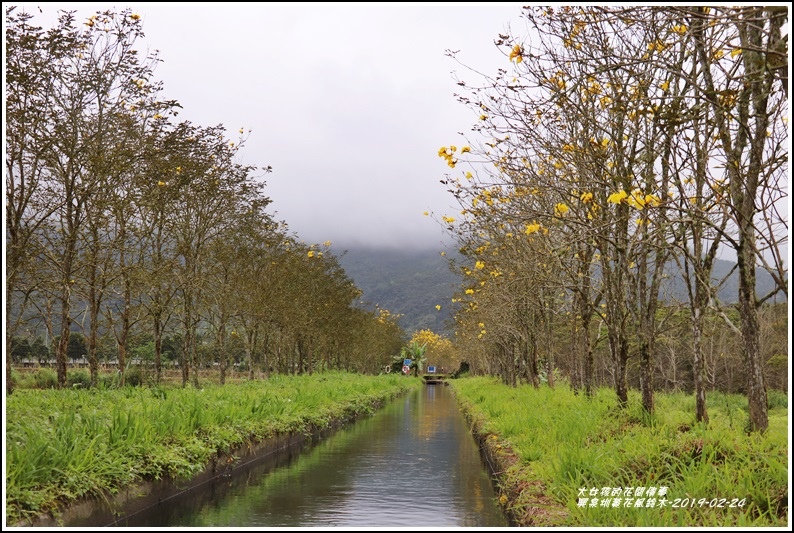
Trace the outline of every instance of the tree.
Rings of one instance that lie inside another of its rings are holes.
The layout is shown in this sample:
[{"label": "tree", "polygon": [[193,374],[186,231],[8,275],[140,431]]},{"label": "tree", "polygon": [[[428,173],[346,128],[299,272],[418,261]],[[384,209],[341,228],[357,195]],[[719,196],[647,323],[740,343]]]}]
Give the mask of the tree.
[{"label": "tree", "polygon": [[[748,381],[747,394],[750,406],[749,426],[750,430],[765,431],[768,425],[766,388],[759,341],[758,308],[766,300],[779,291],[787,292],[787,283],[780,254],[781,246],[787,240],[781,229],[787,225],[776,207],[786,194],[781,185],[785,173],[788,154],[784,140],[787,134],[780,125],[781,111],[786,108],[787,88],[780,81],[780,66],[788,57],[787,41],[781,37],[781,28],[788,18],[787,9],[760,6],[709,10],[705,8],[686,12],[691,22],[700,74],[698,87],[706,104],[713,109],[728,185],[727,194],[723,196],[737,235],[726,238],[736,252],[739,272],[739,301],[742,341]],[[756,262],[768,265],[767,254],[772,257],[773,267],[766,266],[778,284],[772,292],[759,298],[756,294]],[[722,63],[728,46],[735,59],[730,68]],[[724,33],[713,41],[712,20]]]},{"label": "tree", "polygon": [[414,376],[418,377],[419,372],[421,372],[426,361],[427,344],[420,344],[414,340],[402,348],[401,353],[404,359],[410,359],[412,363],[408,366],[414,371]]},{"label": "tree", "polygon": [[28,23],[33,15],[18,11],[14,5],[6,8],[6,175],[6,226],[7,244],[6,267],[6,376],[7,392],[14,390],[11,378],[11,342],[33,293],[43,288],[36,285],[36,259],[42,251],[41,231],[53,223],[52,216],[64,205],[49,193],[51,178],[48,155],[53,143],[51,118],[57,106],[58,77],[52,71],[63,70],[65,61],[76,54],[82,44],[70,27],[68,19],[61,19],[59,28],[49,32]]},{"label": "tree", "polygon": [[[765,428],[765,395],[755,312],[764,301],[787,288],[787,274],[780,257],[788,222],[778,206],[785,197],[786,138],[781,115],[787,108],[781,73],[787,60],[787,40],[780,37],[787,10],[775,8],[562,7],[526,7],[524,14],[533,33],[527,36],[500,35],[496,42],[512,65],[474,85],[458,81],[471,94],[457,97],[480,117],[473,129],[481,138],[460,149],[443,146],[438,153],[453,170],[460,163],[469,163],[475,171],[442,180],[464,209],[462,223],[447,215],[441,219],[462,245],[461,250],[470,261],[463,273],[504,272],[510,290],[480,274],[464,285],[462,298],[471,297],[455,321],[469,331],[461,333],[475,364],[481,359],[486,369],[512,382],[522,349],[532,352],[534,332],[521,325],[535,312],[543,323],[547,306],[526,298],[540,287],[553,288],[566,316],[572,316],[577,356],[570,370],[574,386],[590,390],[592,351],[591,319],[605,326],[612,360],[610,371],[621,406],[628,400],[627,370],[634,351],[639,357],[644,410],[652,414],[656,342],[667,318],[661,302],[670,259],[678,261],[689,274],[698,420],[705,420],[705,364],[700,342],[704,308],[708,306],[733,324],[716,300],[711,271],[716,253],[723,243],[735,249],[739,258],[741,330],[746,358],[752,429]],[[756,297],[754,272],[758,264],[771,274],[777,285],[769,294]],[[544,253],[534,254],[523,235],[546,246]],[[546,276],[532,262],[552,266],[559,276]],[[523,250],[523,261],[509,250]]]}]

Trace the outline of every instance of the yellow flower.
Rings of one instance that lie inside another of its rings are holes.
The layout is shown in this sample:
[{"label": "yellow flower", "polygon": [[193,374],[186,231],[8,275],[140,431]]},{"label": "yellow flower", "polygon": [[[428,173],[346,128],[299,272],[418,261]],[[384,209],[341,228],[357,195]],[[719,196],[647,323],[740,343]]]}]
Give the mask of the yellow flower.
[{"label": "yellow flower", "polygon": [[162,181],[158,181],[158,186],[165,186],[166,184],[166,182]]},{"label": "yellow flower", "polygon": [[240,128],[239,133],[242,134],[244,133],[244,129],[242,128]]},{"label": "yellow flower", "polygon": [[428,211],[424,211],[423,214],[425,216],[429,216],[429,212]]},{"label": "yellow flower", "polygon": [[730,52],[731,57],[736,57],[736,56],[741,54],[742,52],[743,51],[739,48],[735,48]]},{"label": "yellow flower", "polygon": [[620,191],[612,194],[608,197],[607,201],[611,203],[618,204],[628,197],[628,195],[625,191],[621,189]]},{"label": "yellow flower", "polygon": [[474,294],[474,290],[472,289],[466,289],[465,292],[465,294],[469,295]]},{"label": "yellow flower", "polygon": [[308,251],[307,256],[310,258],[314,257],[314,251]]},{"label": "yellow flower", "polygon": [[479,120],[483,121],[487,119],[487,116],[483,114],[481,116],[480,114]]},{"label": "yellow flower", "polygon": [[453,217],[443,216],[442,219],[444,222],[451,223],[455,221],[455,220]]},{"label": "yellow flower", "polygon": [[454,145],[450,145],[449,149],[453,152],[457,151],[457,147]]},{"label": "yellow flower", "polygon": [[132,14],[131,13],[130,18],[134,20],[139,20],[141,18],[139,14]]},{"label": "yellow flower", "polygon": [[471,148],[468,146],[463,146],[461,149],[461,153],[467,153],[471,151]]},{"label": "yellow flower", "polygon": [[541,225],[537,223],[533,223],[533,224],[526,225],[524,232],[526,235],[530,235],[540,230],[541,226]]},{"label": "yellow flower", "polygon": [[442,309],[441,308],[441,305],[437,305],[434,307],[438,310]]},{"label": "yellow flower", "polygon": [[499,500],[500,504],[504,505],[507,503],[508,499],[506,495],[502,494],[499,498]]},{"label": "yellow flower", "polygon": [[673,26],[672,30],[676,33],[680,35],[682,35],[686,34],[687,30],[688,29],[686,25],[680,24],[682,25],[677,25]]},{"label": "yellow flower", "polygon": [[659,197],[655,195],[651,194],[647,194],[644,199],[644,203],[647,205],[651,205],[653,207],[657,207],[660,205],[661,201]]},{"label": "yellow flower", "polygon": [[327,247],[332,245],[330,244],[332,244],[330,240],[328,240],[323,242],[323,245]]},{"label": "yellow flower", "polygon": [[509,60],[511,61],[515,60],[517,64],[518,63],[522,62],[523,59],[522,54],[522,47],[516,43],[512,49],[509,56]]},{"label": "yellow flower", "polygon": [[581,194],[580,199],[581,202],[586,203],[592,202],[593,196],[594,195],[590,192],[585,192]]},{"label": "yellow flower", "polygon": [[465,174],[465,178],[468,180],[471,180],[472,178],[473,177],[471,172],[467,171]]},{"label": "yellow flower", "polygon": [[718,60],[722,58],[724,55],[724,51],[720,49],[718,49],[713,52],[713,57]]},{"label": "yellow flower", "polygon": [[627,203],[636,209],[643,209],[645,205],[645,198],[643,195],[641,189],[635,188],[627,199]]},{"label": "yellow flower", "polygon": [[557,203],[554,210],[555,216],[561,217],[565,215],[569,210],[569,208],[566,204],[562,203]]},{"label": "yellow flower", "polygon": [[480,261],[477,261],[475,264],[475,268],[478,269],[483,269],[485,265],[484,262]]}]

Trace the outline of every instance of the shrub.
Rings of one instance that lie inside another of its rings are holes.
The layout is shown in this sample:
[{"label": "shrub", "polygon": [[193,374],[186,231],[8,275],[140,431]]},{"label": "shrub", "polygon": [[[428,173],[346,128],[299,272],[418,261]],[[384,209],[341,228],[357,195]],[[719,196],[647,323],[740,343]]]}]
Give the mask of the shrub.
[{"label": "shrub", "polygon": [[104,390],[115,388],[117,385],[117,379],[115,374],[111,373],[101,373],[98,377],[97,387]]},{"label": "shrub", "polygon": [[787,394],[782,392],[775,389],[768,389],[768,408],[771,409],[779,407],[788,408],[788,401]]},{"label": "shrub", "polygon": [[124,379],[125,385],[130,386],[141,386],[144,382],[144,378],[143,373],[140,366],[130,366],[125,373]]},{"label": "shrub", "polygon": [[39,368],[33,375],[33,379],[34,387],[41,389],[57,388],[58,381],[57,378],[57,374],[54,369],[46,368]]},{"label": "shrub", "polygon": [[74,388],[89,388],[91,379],[89,371],[85,369],[75,369],[77,370],[67,371],[67,386]]}]

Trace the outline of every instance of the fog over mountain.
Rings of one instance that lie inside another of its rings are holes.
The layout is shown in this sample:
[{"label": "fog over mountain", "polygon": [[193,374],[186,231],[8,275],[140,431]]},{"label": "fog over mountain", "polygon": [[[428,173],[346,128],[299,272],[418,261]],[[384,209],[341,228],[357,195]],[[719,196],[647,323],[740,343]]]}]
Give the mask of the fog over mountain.
[{"label": "fog over mountain", "polygon": [[[429,329],[452,336],[453,330],[451,322],[455,308],[450,300],[463,279],[449,269],[449,258],[458,256],[454,247],[440,242],[438,247],[419,246],[399,248],[391,246],[352,245],[348,246],[333,245],[334,252],[340,256],[340,262],[348,275],[363,292],[359,305],[369,309],[379,306],[401,316],[399,323],[409,334],[418,329]],[[738,298],[738,272],[733,261],[716,260],[713,272],[713,280],[720,280],[734,270],[717,293],[722,304],[735,303]],[[664,300],[687,302],[686,287],[677,267],[672,263],[668,265],[670,279],[663,289],[661,296]],[[757,272],[757,291],[759,295],[765,295],[774,288],[773,279],[760,268]],[[780,293],[770,301],[786,302],[786,295]],[[447,256],[440,255],[443,250]]]}]

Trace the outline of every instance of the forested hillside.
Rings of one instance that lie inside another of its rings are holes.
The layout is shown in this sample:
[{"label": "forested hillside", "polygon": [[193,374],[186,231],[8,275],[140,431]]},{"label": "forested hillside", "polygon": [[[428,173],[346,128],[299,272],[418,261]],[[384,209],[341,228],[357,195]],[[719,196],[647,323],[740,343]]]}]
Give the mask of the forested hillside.
[{"label": "forested hillside", "polygon": [[[378,306],[400,315],[399,324],[409,333],[421,329],[429,329],[442,334],[452,316],[452,295],[461,282],[461,278],[449,269],[448,256],[441,256],[440,251],[431,249],[394,249],[382,247],[355,246],[344,249],[345,253],[339,252],[341,265],[348,275],[363,292],[359,304],[369,308]],[[436,309],[435,305],[441,305],[441,310]]]},{"label": "forested hillside", "polygon": [[[421,329],[430,329],[436,332],[451,334],[450,322],[454,308],[451,301],[454,292],[460,285],[462,277],[452,272],[449,267],[450,251],[443,257],[438,249],[395,249],[375,246],[369,247],[360,245],[342,249],[340,262],[347,274],[364,293],[359,304],[369,308],[378,306],[400,315],[399,323],[408,333]],[[738,274],[732,261],[716,260],[712,279],[718,282],[731,273],[718,292],[721,303],[735,303],[738,298]],[[665,299],[686,302],[686,287],[676,266],[670,265],[670,281],[663,292]],[[757,290],[760,295],[770,291],[774,284],[768,273],[761,269],[757,269]],[[441,310],[436,310],[435,305],[441,305]]]}]

